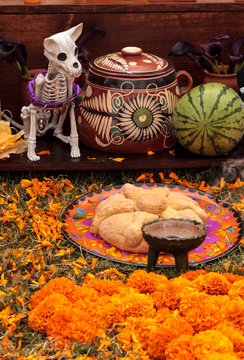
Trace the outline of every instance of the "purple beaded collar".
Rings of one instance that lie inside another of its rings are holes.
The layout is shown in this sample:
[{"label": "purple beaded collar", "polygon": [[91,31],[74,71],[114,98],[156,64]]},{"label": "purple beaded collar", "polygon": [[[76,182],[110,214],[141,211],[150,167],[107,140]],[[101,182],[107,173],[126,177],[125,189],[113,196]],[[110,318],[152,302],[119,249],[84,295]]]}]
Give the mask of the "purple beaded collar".
[{"label": "purple beaded collar", "polygon": [[50,102],[52,103],[44,102],[40,101],[35,95],[34,89],[35,81],[36,77],[40,74],[42,74],[45,76],[47,73],[47,71],[43,71],[36,74],[32,80],[28,82],[27,89],[27,93],[30,99],[31,103],[37,106],[39,106],[49,108],[57,108],[62,107],[62,106],[70,101],[74,98],[79,94],[80,94],[82,90],[81,89],[78,84],[73,83],[73,93],[71,97],[62,102]]}]

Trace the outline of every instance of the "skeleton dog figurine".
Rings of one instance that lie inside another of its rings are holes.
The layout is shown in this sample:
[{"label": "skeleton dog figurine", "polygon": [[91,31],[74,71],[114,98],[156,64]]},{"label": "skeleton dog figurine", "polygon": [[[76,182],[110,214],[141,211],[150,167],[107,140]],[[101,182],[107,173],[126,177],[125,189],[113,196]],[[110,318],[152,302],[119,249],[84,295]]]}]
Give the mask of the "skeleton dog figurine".
[{"label": "skeleton dog figurine", "polygon": [[[66,31],[55,34],[48,38],[44,39],[44,54],[49,62],[47,71],[43,73],[39,73],[33,80],[28,83],[27,91],[31,101],[31,105],[22,107],[21,114],[25,130],[25,136],[28,140],[28,145],[27,156],[32,162],[41,159],[35,152],[37,135],[43,135],[50,128],[54,129],[54,136],[71,145],[71,157],[76,158],[80,156],[79,143],[74,109],[75,105],[75,101],[79,96],[81,89],[74,83],[74,79],[80,76],[83,68],[78,60],[78,49],[75,42],[82,33],[83,24],[82,23]],[[68,107],[70,119],[70,136],[65,136],[62,132],[63,126],[67,112]]]}]

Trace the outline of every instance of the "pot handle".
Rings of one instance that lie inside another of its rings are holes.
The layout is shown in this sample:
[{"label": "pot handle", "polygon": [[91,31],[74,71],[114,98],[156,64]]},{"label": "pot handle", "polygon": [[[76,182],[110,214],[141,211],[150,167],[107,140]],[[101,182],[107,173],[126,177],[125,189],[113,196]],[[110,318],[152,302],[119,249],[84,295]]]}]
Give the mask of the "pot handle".
[{"label": "pot handle", "polygon": [[187,79],[188,85],[186,87],[180,88],[180,94],[181,96],[187,92],[188,91],[192,89],[193,81],[192,77],[191,76],[188,72],[184,70],[181,70],[177,72],[176,75],[177,82],[179,83],[179,78],[182,77],[186,77]]}]

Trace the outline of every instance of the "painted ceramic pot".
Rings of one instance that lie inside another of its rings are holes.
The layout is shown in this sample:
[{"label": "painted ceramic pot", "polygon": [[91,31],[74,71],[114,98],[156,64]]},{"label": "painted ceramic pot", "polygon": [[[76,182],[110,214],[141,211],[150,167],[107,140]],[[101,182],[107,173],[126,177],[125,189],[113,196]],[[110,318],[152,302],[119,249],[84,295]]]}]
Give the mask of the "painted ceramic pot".
[{"label": "painted ceramic pot", "polygon": [[[80,139],[82,143],[92,148],[108,152],[127,153],[141,153],[149,151],[159,151],[168,149],[174,145],[174,138],[171,120],[174,108],[181,95],[192,88],[192,77],[185,71],[177,72],[170,61],[151,54],[144,53],[139,47],[127,47],[118,52],[99,57],[90,62],[86,80],[85,98],[76,113],[77,125]],[[183,90],[179,86],[179,77],[186,77],[187,85]]]},{"label": "painted ceramic pot", "polygon": [[[239,87],[237,81],[237,75],[236,73],[226,74],[221,73],[219,74],[215,73],[211,73],[204,69],[204,77],[203,82],[205,83],[212,82],[221,83],[233,88],[236,92],[239,92]],[[228,66],[225,66],[226,71],[228,70]],[[219,69],[221,72],[221,68],[219,65]]]}]

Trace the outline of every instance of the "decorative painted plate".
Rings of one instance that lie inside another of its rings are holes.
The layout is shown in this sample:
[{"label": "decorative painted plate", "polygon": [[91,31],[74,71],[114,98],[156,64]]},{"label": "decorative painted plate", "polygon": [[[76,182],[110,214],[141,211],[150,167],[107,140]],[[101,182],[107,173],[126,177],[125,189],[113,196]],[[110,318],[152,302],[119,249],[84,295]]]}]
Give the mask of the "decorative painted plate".
[{"label": "decorative painted plate", "polygon": [[[207,229],[207,234],[204,242],[200,246],[189,253],[189,265],[194,266],[206,262],[211,261],[225,255],[238,246],[242,236],[242,228],[241,221],[237,213],[231,208],[227,206],[218,204],[217,200],[214,196],[198,190],[181,186],[169,184],[156,183],[149,183],[145,184],[137,183],[133,185],[150,189],[153,187],[168,187],[170,191],[175,191],[186,195],[197,201],[202,208],[207,212],[209,219],[206,225]],[[140,254],[123,251],[110,245],[101,238],[93,235],[90,231],[90,226],[97,204],[108,197],[118,193],[123,185],[115,185],[91,192],[81,197],[69,206],[66,210],[64,217],[65,226],[64,235],[74,244],[80,247],[84,250],[94,255],[114,261],[126,264],[131,264],[139,266],[147,266],[147,253]],[[171,254],[161,253],[159,256],[157,266],[170,267],[175,265],[174,258]]]}]

